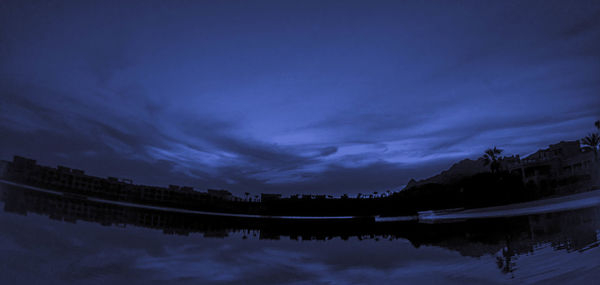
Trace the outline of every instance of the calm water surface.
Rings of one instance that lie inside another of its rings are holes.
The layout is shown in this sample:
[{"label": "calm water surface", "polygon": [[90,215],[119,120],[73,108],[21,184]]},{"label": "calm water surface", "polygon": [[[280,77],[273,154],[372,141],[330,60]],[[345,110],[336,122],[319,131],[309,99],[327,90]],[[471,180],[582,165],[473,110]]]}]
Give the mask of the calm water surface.
[{"label": "calm water surface", "polygon": [[258,220],[223,219],[122,207],[33,191],[16,187],[0,186],[2,212],[0,216],[0,284],[165,284],[303,284],[514,284],[533,283],[556,284],[591,284],[600,279],[600,206],[570,211],[509,218],[481,219],[439,224],[397,223],[336,223],[266,222]]}]

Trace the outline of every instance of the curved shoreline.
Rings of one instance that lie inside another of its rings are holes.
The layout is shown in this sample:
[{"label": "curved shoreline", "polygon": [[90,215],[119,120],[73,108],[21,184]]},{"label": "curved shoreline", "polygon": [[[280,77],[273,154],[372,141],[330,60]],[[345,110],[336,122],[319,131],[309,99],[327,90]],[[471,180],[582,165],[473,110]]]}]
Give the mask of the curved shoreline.
[{"label": "curved shoreline", "polygon": [[520,216],[573,210],[597,206],[600,206],[600,189],[596,190],[564,196],[527,202],[498,206],[449,212],[441,211],[424,211],[420,212],[418,217],[419,221],[429,222],[455,220],[468,219],[494,218]]},{"label": "curved shoreline", "polygon": [[[278,216],[266,215],[244,214],[225,213],[219,212],[198,211],[167,207],[152,206],[148,205],[126,202],[116,201],[97,198],[87,196],[78,194],[75,194],[76,196],[89,201],[97,202],[121,206],[147,209],[182,213],[204,215],[227,217],[252,218],[265,219],[278,219],[301,220],[341,220],[360,219],[364,219],[364,217],[356,216]],[[0,183],[13,186],[56,195],[73,196],[73,193],[55,191],[28,185],[22,184],[0,179]]]},{"label": "curved shoreline", "polygon": [[370,218],[375,222],[404,222],[417,221],[426,223],[439,222],[447,222],[470,219],[477,219],[509,217],[565,211],[598,206],[600,205],[600,189],[571,195],[521,203],[490,207],[455,211],[442,210],[430,211],[420,211],[417,216],[402,216],[390,217],[372,216],[368,217],[360,216],[289,216],[242,214],[189,210],[176,208],[155,206],[96,198],[72,193],[56,191],[28,185],[22,184],[0,179],[0,183],[8,185],[56,195],[69,196],[73,196],[90,201],[122,206],[172,212],[212,216],[258,219],[303,220],[354,220]]}]

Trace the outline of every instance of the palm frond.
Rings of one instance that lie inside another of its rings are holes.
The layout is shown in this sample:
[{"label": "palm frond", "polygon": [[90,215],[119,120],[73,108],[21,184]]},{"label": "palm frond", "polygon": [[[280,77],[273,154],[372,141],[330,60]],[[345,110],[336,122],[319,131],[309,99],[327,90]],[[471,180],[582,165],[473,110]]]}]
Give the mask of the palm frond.
[{"label": "palm frond", "polygon": [[494,154],[498,155],[502,153],[504,151],[501,149],[499,149],[495,147],[493,149]]},{"label": "palm frond", "polygon": [[494,146],[495,147],[491,148],[485,150],[483,156],[479,159],[483,159],[484,165],[490,165],[490,169],[494,174],[500,167],[500,162],[497,160],[501,159],[500,154],[504,151]]},{"label": "palm frond", "polygon": [[600,137],[598,134],[594,133],[592,133],[582,139],[581,138],[581,143],[584,145],[591,147],[595,149],[596,148],[600,145]]}]

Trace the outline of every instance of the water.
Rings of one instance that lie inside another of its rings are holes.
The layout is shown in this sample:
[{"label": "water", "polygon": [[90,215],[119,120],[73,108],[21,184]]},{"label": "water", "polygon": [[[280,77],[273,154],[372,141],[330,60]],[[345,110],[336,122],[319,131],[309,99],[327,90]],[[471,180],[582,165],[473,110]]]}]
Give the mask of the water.
[{"label": "water", "polygon": [[146,209],[138,209],[60,196],[16,187],[2,186],[1,192],[0,236],[0,284],[166,284],[296,284],[570,284],[593,284],[600,276],[600,207],[585,205],[580,209],[509,218],[471,219],[449,223],[420,224],[413,222],[384,223],[336,221],[270,221],[229,217],[211,217]]}]

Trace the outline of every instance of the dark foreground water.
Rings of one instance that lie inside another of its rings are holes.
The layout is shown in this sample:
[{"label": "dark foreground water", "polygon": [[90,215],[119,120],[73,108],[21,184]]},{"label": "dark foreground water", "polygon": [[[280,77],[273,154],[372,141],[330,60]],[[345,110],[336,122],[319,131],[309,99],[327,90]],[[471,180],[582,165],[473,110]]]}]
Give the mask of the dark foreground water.
[{"label": "dark foreground water", "polygon": [[595,284],[600,278],[600,207],[589,207],[576,210],[507,218],[473,219],[449,223],[427,224],[411,222],[390,223],[323,221],[270,221],[211,217],[118,206],[40,192],[9,186],[0,186],[2,212],[0,216],[0,284],[166,284],[288,284],[515,284],[532,283],[555,284]]}]

